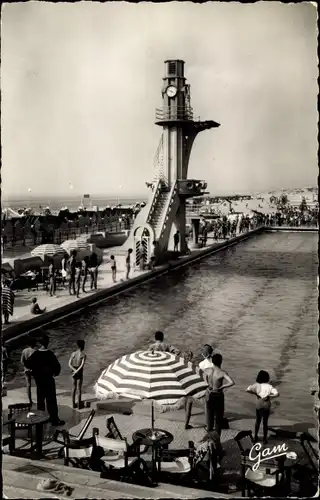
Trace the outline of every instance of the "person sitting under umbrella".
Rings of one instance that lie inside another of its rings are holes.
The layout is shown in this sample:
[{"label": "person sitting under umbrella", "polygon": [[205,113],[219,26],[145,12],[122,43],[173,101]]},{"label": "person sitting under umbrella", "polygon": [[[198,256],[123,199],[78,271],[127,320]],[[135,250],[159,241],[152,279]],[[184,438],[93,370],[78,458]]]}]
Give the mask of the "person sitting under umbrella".
[{"label": "person sitting under umbrella", "polygon": [[223,449],[221,443],[219,434],[215,431],[206,432],[206,433],[200,441],[200,442],[196,444],[195,449],[194,461],[193,463],[195,468],[200,463],[206,467],[208,464],[210,472],[210,479],[212,479],[212,474],[215,470],[220,468],[222,459],[224,455]]}]

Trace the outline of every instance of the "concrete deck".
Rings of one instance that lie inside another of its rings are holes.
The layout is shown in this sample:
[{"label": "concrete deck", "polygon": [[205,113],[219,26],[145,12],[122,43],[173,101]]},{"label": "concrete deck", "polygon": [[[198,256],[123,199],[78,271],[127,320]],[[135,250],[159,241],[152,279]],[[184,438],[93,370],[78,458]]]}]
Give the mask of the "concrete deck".
[{"label": "concrete deck", "polygon": [[[197,490],[166,484],[153,489],[105,480],[101,480],[98,474],[64,467],[62,460],[57,458],[57,451],[61,446],[51,440],[55,430],[50,424],[45,425],[44,459],[40,461],[30,460],[26,454],[24,458],[13,457],[3,454],[3,469],[4,493],[10,498],[43,498],[47,496],[36,491],[36,487],[41,478],[55,478],[74,487],[71,498],[187,498],[240,496],[239,488],[240,468],[240,452],[234,440],[235,435],[241,430],[253,429],[254,423],[253,415],[243,414],[233,415],[226,413],[230,428],[222,431],[221,439],[225,454],[222,464],[222,481],[217,487],[218,493]],[[88,392],[83,399],[91,402],[91,408],[96,408],[96,414],[87,432],[89,437],[93,427],[98,427],[100,436],[106,435],[106,417],[113,416],[123,436],[132,442],[132,433],[138,429],[151,427],[151,402],[137,402],[129,399],[111,400],[99,402]],[[191,421],[193,428],[186,431],[184,427],[184,410],[161,413],[157,408],[155,414],[155,426],[173,433],[174,438],[170,448],[186,448],[190,439],[198,443],[205,434],[203,407],[194,406]],[[73,410],[69,391],[58,390],[59,416],[66,421],[65,428],[76,435],[92,409]],[[297,424],[291,420],[281,419],[271,415],[269,425],[273,428],[301,432],[307,430],[307,424]],[[5,419],[9,403],[26,402],[26,394],[24,389],[8,390],[7,396],[3,397],[3,414]],[[298,440],[290,439],[285,441],[290,450],[296,452],[300,458],[304,456]],[[16,443],[20,453],[26,445],[26,435],[20,430]],[[282,443],[284,439],[269,434],[269,447]],[[151,458],[146,454],[144,458],[148,462]],[[35,389],[33,388],[33,398],[36,399]],[[229,493],[220,493],[221,488]]]}]

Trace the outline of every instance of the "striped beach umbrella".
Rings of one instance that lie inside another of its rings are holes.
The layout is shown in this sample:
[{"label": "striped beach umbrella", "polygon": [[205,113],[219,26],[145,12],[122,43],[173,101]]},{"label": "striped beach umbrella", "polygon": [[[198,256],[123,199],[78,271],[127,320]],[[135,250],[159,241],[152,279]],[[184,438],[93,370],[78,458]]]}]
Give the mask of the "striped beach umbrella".
[{"label": "striped beach umbrella", "polygon": [[46,257],[53,257],[57,255],[63,255],[67,252],[60,246],[55,244],[43,244],[38,246],[31,251],[31,255],[40,257],[43,259]]},{"label": "striped beach umbrella", "polygon": [[83,250],[90,250],[90,245],[87,243],[83,241],[78,241],[73,239],[71,240],[67,240],[62,243],[61,246],[68,254],[70,254],[72,250],[76,250],[77,252]]},{"label": "striped beach umbrella", "polygon": [[96,395],[98,399],[104,399],[122,396],[140,400],[143,399],[150,399],[155,401],[161,405],[177,405],[177,403],[184,401],[186,397],[203,398],[207,387],[197,368],[183,358],[167,352],[138,351],[138,352],[124,356],[118,359],[113,363],[102,373],[95,386]]}]

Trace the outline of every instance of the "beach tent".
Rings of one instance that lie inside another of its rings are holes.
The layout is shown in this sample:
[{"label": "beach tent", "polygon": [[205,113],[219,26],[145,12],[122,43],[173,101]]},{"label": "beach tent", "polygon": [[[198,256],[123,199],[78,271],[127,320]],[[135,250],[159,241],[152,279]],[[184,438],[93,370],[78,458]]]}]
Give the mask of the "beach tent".
[{"label": "beach tent", "polygon": [[9,207],[2,209],[2,218],[5,220],[9,220],[13,218],[19,218],[23,217],[23,215],[14,210]]}]

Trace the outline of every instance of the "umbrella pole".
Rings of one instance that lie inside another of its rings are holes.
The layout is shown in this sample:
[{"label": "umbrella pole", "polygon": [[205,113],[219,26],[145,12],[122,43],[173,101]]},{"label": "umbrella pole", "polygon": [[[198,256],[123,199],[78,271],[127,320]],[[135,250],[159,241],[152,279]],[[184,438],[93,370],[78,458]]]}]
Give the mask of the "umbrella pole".
[{"label": "umbrella pole", "polygon": [[152,400],[151,413],[151,423],[152,431],[154,431],[154,404]]}]

